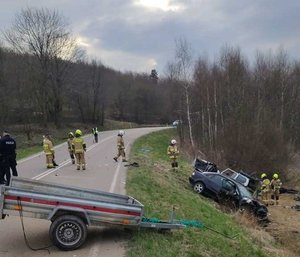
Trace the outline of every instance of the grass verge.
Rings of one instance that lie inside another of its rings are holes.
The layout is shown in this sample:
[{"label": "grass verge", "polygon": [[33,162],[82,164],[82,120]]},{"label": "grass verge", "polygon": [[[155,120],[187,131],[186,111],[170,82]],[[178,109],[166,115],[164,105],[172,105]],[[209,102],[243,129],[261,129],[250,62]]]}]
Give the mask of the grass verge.
[{"label": "grass verge", "polygon": [[140,168],[129,168],[126,186],[127,194],[136,198],[145,205],[145,216],[151,218],[168,219],[170,210],[175,206],[177,219],[187,219],[192,220],[196,219],[202,222],[207,226],[212,228],[230,237],[236,235],[234,240],[229,239],[208,229],[187,228],[182,230],[175,230],[170,233],[166,233],[162,234],[155,231],[141,229],[133,232],[132,238],[128,244],[127,257],[171,257],[178,256],[182,257],[213,256],[225,257],[236,256],[250,257],[257,256],[270,256],[259,246],[254,244],[249,234],[240,226],[236,222],[232,215],[226,214],[217,209],[214,202],[200,196],[193,192],[188,182],[188,178],[191,172],[191,167],[189,163],[182,158],[179,159],[179,172],[170,171],[170,164],[166,152],[167,146],[171,138],[175,137],[175,130],[164,130],[164,131],[152,133],[137,140],[134,144],[131,151],[131,160],[140,163]]},{"label": "grass verge", "polygon": [[[47,133],[51,135],[54,140],[54,145],[58,145],[67,141],[68,134],[70,131],[74,131],[78,128],[82,129],[83,134],[87,134],[91,133],[91,128],[95,125],[91,124],[85,124],[75,123],[73,124],[65,124],[63,128],[58,129],[53,126],[55,125],[50,125],[46,128],[40,127],[36,125],[32,125],[31,139],[29,141],[25,133],[22,126],[12,126],[7,128],[10,132],[12,136],[16,140],[17,144],[17,160],[24,158],[36,153],[43,151],[42,142],[42,136]],[[138,127],[138,125],[134,123],[128,122],[122,122],[111,120],[106,120],[104,127],[98,126],[98,130],[101,134],[101,131],[119,129],[127,129],[135,127]]]}]

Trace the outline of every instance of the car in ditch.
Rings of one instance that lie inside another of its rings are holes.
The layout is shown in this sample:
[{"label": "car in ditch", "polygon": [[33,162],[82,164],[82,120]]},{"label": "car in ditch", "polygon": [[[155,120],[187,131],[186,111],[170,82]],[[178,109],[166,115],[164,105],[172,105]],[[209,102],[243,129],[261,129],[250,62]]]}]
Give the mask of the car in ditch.
[{"label": "car in ditch", "polygon": [[254,193],[259,187],[261,183],[261,180],[253,176],[252,176],[245,172],[241,171],[236,171],[229,168],[228,168],[224,170],[220,173],[230,178],[243,185],[252,193]]},{"label": "car in ditch", "polygon": [[202,172],[220,172],[218,168],[217,169],[217,165],[211,162],[201,159],[196,158],[193,163],[193,166],[195,170]]},{"label": "car in ditch", "polygon": [[230,207],[231,210],[237,210],[246,211],[250,213],[256,217],[260,221],[266,221],[268,218],[268,210],[266,206],[253,197],[249,190],[245,186],[230,178],[222,174],[214,172],[200,172],[195,170],[189,178],[189,181],[192,186],[194,191],[198,193],[209,197],[213,199],[219,203]]},{"label": "car in ditch", "polygon": [[193,162],[193,166],[195,171],[206,172],[213,172],[220,173],[228,177],[245,186],[252,193],[254,193],[260,185],[260,179],[254,177],[245,172],[241,171],[236,171],[229,168],[224,169],[226,170],[220,171],[217,166],[217,165],[211,162],[204,160],[196,158]]}]

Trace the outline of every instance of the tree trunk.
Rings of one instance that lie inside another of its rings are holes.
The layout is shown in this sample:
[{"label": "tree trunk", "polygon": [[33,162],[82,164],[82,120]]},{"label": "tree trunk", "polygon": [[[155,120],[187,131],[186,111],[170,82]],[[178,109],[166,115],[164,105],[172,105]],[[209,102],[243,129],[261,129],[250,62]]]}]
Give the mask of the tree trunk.
[{"label": "tree trunk", "polygon": [[189,95],[188,88],[189,88],[187,84],[185,87],[186,106],[187,110],[187,116],[189,132],[189,136],[193,151],[195,151],[195,147],[193,137],[192,127],[191,120],[190,106],[189,101]]},{"label": "tree trunk", "polygon": [[205,119],[204,106],[202,101],[201,115],[202,121],[202,143],[204,146],[205,142]]},{"label": "tree trunk", "polygon": [[214,142],[215,148],[217,143],[218,126],[218,115],[217,98],[217,90],[216,81],[214,84],[214,107],[215,111],[214,120]]},{"label": "tree trunk", "polygon": [[284,88],[282,87],[281,95],[280,104],[281,104],[280,111],[280,117],[279,128],[281,132],[283,128],[284,110]]},{"label": "tree trunk", "polygon": [[210,106],[210,100],[208,86],[207,88],[207,107],[208,123],[208,132],[209,142],[210,150],[212,150],[212,128],[211,121]]}]

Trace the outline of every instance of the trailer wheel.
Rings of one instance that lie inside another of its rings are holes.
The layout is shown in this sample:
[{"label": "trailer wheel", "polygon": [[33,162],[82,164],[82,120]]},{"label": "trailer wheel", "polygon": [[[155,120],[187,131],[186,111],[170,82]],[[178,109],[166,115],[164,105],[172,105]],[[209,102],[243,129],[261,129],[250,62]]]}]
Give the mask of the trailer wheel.
[{"label": "trailer wheel", "polygon": [[68,251],[69,250],[73,250],[78,248],[85,242],[87,234],[87,229],[86,225],[82,220],[82,219],[76,216],[72,215],[62,215],[55,219],[52,223],[49,230],[50,238],[54,245],[58,247],[59,249]]}]

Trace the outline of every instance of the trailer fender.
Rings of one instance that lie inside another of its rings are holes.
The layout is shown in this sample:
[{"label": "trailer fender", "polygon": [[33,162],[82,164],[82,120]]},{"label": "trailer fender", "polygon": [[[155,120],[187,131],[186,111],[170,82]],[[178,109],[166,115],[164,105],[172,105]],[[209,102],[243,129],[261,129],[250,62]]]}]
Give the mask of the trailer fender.
[{"label": "trailer fender", "polygon": [[[71,207],[61,206],[57,206],[50,212],[48,216],[48,220],[51,220],[61,212],[65,215],[65,214],[72,215],[80,214],[84,216],[85,220],[88,225],[91,225],[91,222],[87,213],[86,210],[79,208]],[[60,216],[59,214],[58,216]]]}]

